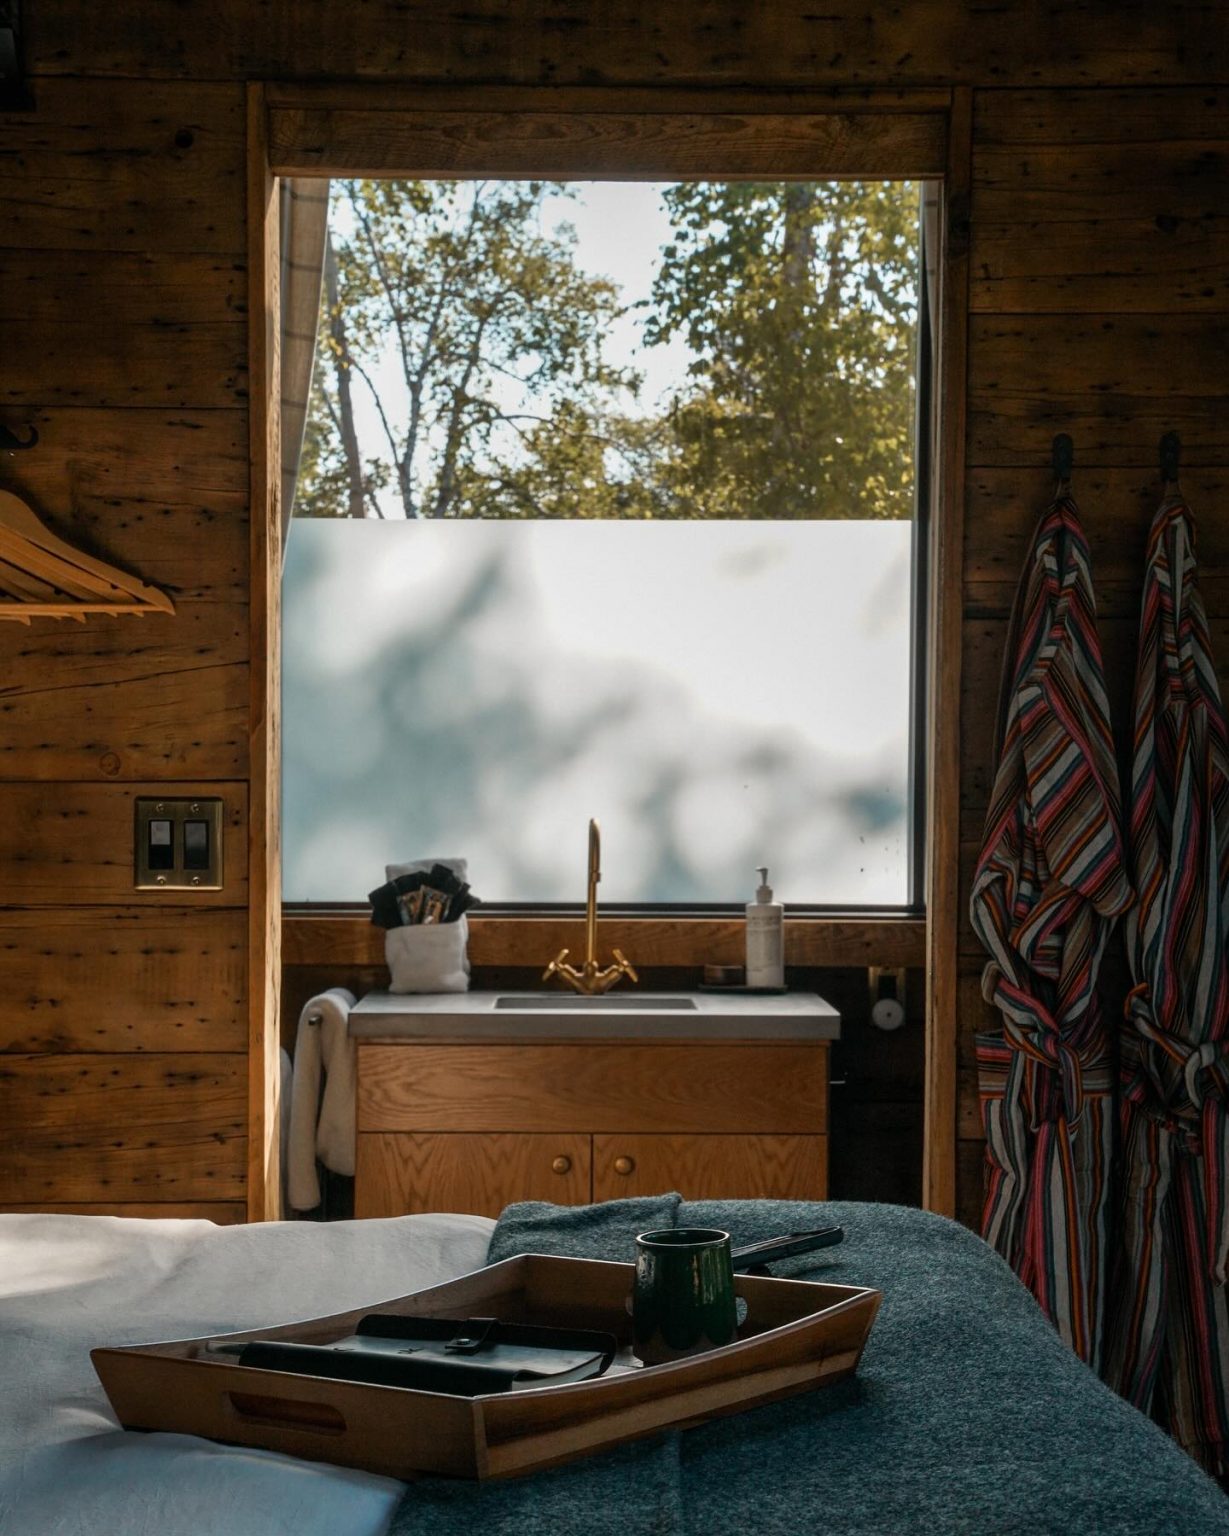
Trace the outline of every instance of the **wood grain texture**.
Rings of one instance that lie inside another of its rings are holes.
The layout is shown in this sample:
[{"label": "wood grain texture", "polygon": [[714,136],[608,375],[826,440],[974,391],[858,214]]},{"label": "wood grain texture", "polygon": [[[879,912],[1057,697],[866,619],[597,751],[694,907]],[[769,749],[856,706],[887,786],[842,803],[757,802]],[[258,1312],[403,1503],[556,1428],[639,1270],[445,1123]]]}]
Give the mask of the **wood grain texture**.
[{"label": "wood grain texture", "polygon": [[246,1160],[246,1057],[234,1054],[0,1056],[0,1093],[6,1112],[0,1123],[0,1191],[24,1202],[147,1202],[153,1200],[236,1200],[244,1197]]},{"label": "wood grain texture", "polygon": [[826,1047],[807,1044],[651,1044],[589,1041],[585,1043],[498,1045],[359,1045],[358,1130],[501,1131],[785,1132],[818,1134],[825,1130],[827,1115]]},{"label": "wood grain texture", "polygon": [[249,371],[255,387],[250,414],[250,641],[248,855],[249,883],[249,1120],[248,1213],[252,1221],[279,1218],[281,1201],[279,1016],[281,976],[281,811],[280,676],[282,533],[281,483],[280,252],[279,192],[269,168],[264,95],[259,85],[247,92],[247,206],[250,288]]},{"label": "wood grain texture", "polygon": [[241,1052],[246,1049],[246,927],[243,912],[164,908],[153,914],[123,908],[0,912],[0,1051],[21,1053],[142,1052]]},{"label": "wood grain texture", "polygon": [[243,218],[243,94],[239,84],[175,84],[128,81],[121,87],[98,79],[42,81],[35,111],[5,114],[5,154],[0,157],[0,248],[172,251],[242,255],[245,245]]},{"label": "wood grain texture", "polygon": [[246,1220],[246,1207],[241,1203],[213,1201],[185,1202],[168,1200],[164,1202],[138,1203],[77,1202],[36,1205],[0,1204],[0,1214],[60,1214],[119,1217],[133,1219],[209,1220],[218,1225],[240,1224]]},{"label": "wood grain texture", "polygon": [[[72,472],[56,474],[50,461],[44,458],[37,473],[22,473],[27,467],[14,457],[13,469],[6,477],[7,485],[17,490],[23,480],[41,481],[48,489],[22,493],[50,530],[84,551],[146,576],[172,596],[178,620],[191,605],[237,608],[241,621],[247,609],[247,551],[249,528],[247,493],[212,491],[189,497],[155,496],[135,484],[120,489],[107,489]],[[102,645],[110,630],[94,624],[88,631]],[[209,616],[221,628],[226,615]],[[133,411],[122,414],[137,419],[148,413]],[[218,412],[223,417],[241,413]]]},{"label": "wood grain texture", "polygon": [[978,147],[973,209],[971,308],[977,311],[1102,313],[1223,311],[1229,307],[1229,221],[1223,194],[1229,174],[1229,146],[1197,140],[1150,145],[1146,157],[1134,143]]},{"label": "wood grain texture", "polygon": [[945,114],[950,104],[950,89],[945,86],[921,86],[815,85],[795,90],[767,90],[751,86],[666,89],[659,85],[649,87],[553,84],[540,80],[523,84],[445,82],[420,80],[410,83],[367,81],[280,79],[262,85],[271,114],[325,110],[443,115],[460,110],[492,114],[533,113],[556,116],[667,117],[686,118],[698,112],[722,115],[763,114],[793,116],[845,114]]},{"label": "wood grain texture", "polygon": [[1047,88],[986,92],[978,96],[976,122],[978,146],[1012,145],[1033,144],[1140,145],[1140,163],[1145,166],[1152,147],[1178,141],[1229,141],[1229,86],[1203,83],[1187,87],[1165,81],[1157,88],[1118,88],[1105,83],[1092,90]]},{"label": "wood grain texture", "polygon": [[947,122],[942,114],[773,112],[765,105],[735,114],[584,111],[562,117],[557,111],[425,110],[319,107],[310,108],[274,107],[270,115],[270,157],[277,172],[287,175],[410,175],[430,177],[476,176],[668,180],[707,175],[733,180],[833,176],[918,178],[943,172]]},{"label": "wood grain texture", "polygon": [[166,894],[133,889],[134,799],[140,795],[177,794],[221,797],[224,802],[224,889],[219,891],[177,892],[175,904],[190,907],[244,907],[247,899],[247,872],[244,858],[247,792],[245,784],[191,781],[155,784],[64,783],[53,785],[18,783],[0,785],[0,868],[4,873],[6,903],[16,906],[103,906],[166,907]]},{"label": "wood grain texture", "polygon": [[26,67],[34,76],[87,74],[211,79],[258,78],[351,78],[520,83],[803,87],[961,82],[997,86],[1172,84],[1224,79],[1229,65],[1222,10],[1208,0],[1173,0],[1164,7],[1124,7],[1111,0],[1074,0],[1041,18],[1031,6],[986,8],[969,0],[927,0],[885,9],[861,1],[817,9],[794,0],[773,0],[747,7],[730,0],[690,0],[666,9],[647,0],[607,0],[598,9],[582,0],[565,0],[546,9],[530,0],[475,0],[461,8],[428,0],[367,0],[343,7],[305,7],[293,0],[273,0],[258,7],[245,0],[218,0],[204,29],[191,9],[169,12],[161,0],[128,0],[121,6],[81,9],[71,0],[39,0],[26,23]]},{"label": "wood grain texture", "polygon": [[0,356],[22,360],[19,368],[6,368],[0,379],[0,406],[64,405],[68,406],[229,407],[241,402],[247,390],[246,272],[243,258],[205,255],[13,250],[5,253],[5,285],[0,300]]},{"label": "wood grain texture", "polygon": [[[247,451],[237,432],[245,412],[205,412],[178,420],[142,410],[37,412],[27,422],[41,433],[37,453],[12,456],[5,480],[32,503],[51,531],[91,554],[137,573],[168,591],[178,606],[174,618],[151,617],[126,634],[115,624],[7,626],[0,629],[0,777],[12,779],[185,777],[234,778],[246,775],[248,758],[247,491],[237,489],[247,471]],[[14,429],[27,423],[14,411],[7,416]]]},{"label": "wood grain texture", "polygon": [[[471,1134],[364,1133],[358,1137],[355,1217],[382,1217],[441,1210],[497,1217],[506,1205],[523,1200],[540,1200],[558,1204],[585,1204],[591,1200],[591,1144],[589,1136],[565,1132],[542,1135],[519,1133]],[[552,1164],[566,1158],[568,1169],[557,1173]]]},{"label": "wood grain texture", "polygon": [[1229,328],[1198,314],[1138,314],[1088,317],[1063,315],[995,316],[981,314],[971,317],[968,404],[969,463],[980,466],[1048,463],[1052,434],[1066,430],[1075,440],[1077,473],[1083,465],[1156,468],[1157,443],[1164,430],[1179,430],[1184,444],[1184,462],[1196,467],[1229,464],[1229,414],[1224,410],[1225,382],[1229,377]]},{"label": "wood grain texture", "polygon": [[[100,535],[123,536],[125,508],[137,506],[130,515],[155,521],[147,508],[188,504],[207,512],[216,496],[249,497],[249,461],[247,409],[105,409],[59,405],[26,409],[0,405],[0,420],[15,431],[33,425],[39,432],[38,453],[6,456],[5,482],[30,498],[52,521],[58,516],[88,517],[94,507]],[[214,557],[202,537],[193,552],[209,570]]]},{"label": "wood grain texture", "polygon": [[958,868],[955,840],[958,822],[962,698],[961,575],[965,488],[972,98],[968,90],[957,90],[953,99],[944,194],[940,286],[940,330],[938,354],[937,492],[932,509],[929,560],[928,623],[926,858],[926,1046],[922,1196],[924,1208],[950,1216],[956,1203],[954,1151],[955,1108],[953,1074],[957,1028],[954,999],[957,935],[954,909]]},{"label": "wood grain texture", "polygon": [[[618,946],[638,968],[667,967],[701,967],[707,964],[743,965],[745,958],[745,922],[739,918],[605,918],[599,913],[599,945],[606,950]],[[786,961],[789,966],[906,966],[922,964],[926,927],[924,919],[787,919],[785,923]],[[480,911],[469,916],[471,965],[489,967],[544,965],[565,946],[584,954],[584,917],[486,916]],[[284,962],[288,967],[331,966],[350,969],[384,965],[383,931],[371,925],[368,913],[309,915],[291,909],[284,922]]]},{"label": "wood grain texture", "polygon": [[[1035,468],[976,468],[967,477],[967,518],[964,558],[964,599],[967,617],[1007,617],[1033,531],[1053,492],[1049,466]],[[1091,552],[1099,618],[1138,617],[1140,581],[1148,531],[1159,504],[1160,491],[1156,467],[1132,469],[1081,468],[1077,474],[1076,493]],[[1196,527],[1199,584],[1208,607],[1215,613],[1229,612],[1229,595],[1223,589],[1229,567],[1229,468],[1197,468],[1182,472],[1182,486],[1192,508]]]},{"label": "wood grain texture", "polygon": [[[593,1199],[598,1201],[678,1191],[687,1200],[759,1198],[798,1200],[827,1199],[827,1136],[703,1135],[680,1136],[619,1133],[593,1137]],[[627,1173],[620,1172],[619,1159],[633,1164]]]},{"label": "wood grain texture", "polygon": [[125,644],[118,620],[96,619],[84,626],[35,619],[28,628],[7,623],[0,632],[0,780],[59,780],[238,779],[248,770],[248,677],[245,609],[197,603],[169,618],[158,614],[122,622],[133,631]]}]

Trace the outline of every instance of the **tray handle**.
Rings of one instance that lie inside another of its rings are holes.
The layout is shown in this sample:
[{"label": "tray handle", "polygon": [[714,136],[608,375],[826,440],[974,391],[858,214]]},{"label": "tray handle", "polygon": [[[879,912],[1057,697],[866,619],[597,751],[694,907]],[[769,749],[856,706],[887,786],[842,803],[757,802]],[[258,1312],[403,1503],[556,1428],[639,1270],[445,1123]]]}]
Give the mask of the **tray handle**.
[{"label": "tray handle", "polygon": [[283,1398],[270,1395],[223,1391],[221,1395],[225,1408],[242,1422],[291,1430],[335,1435],[344,1434],[347,1429],[346,1420],[339,1409],[328,1403]]}]

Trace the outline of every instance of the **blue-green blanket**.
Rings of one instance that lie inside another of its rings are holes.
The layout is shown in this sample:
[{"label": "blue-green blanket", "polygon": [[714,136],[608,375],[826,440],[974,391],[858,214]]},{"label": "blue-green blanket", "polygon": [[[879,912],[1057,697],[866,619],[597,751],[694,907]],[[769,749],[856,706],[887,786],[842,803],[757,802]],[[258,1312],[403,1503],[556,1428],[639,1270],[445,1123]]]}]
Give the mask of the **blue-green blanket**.
[{"label": "blue-green blanket", "polygon": [[856,1377],[840,1385],[518,1480],[484,1485],[428,1480],[411,1486],[393,1522],[391,1536],[860,1536],[1021,1535],[1025,1536],[1195,1536],[1229,1532],[1229,1498],[1154,1425],[1110,1391],[1066,1349],[1009,1269],[975,1235],[947,1220],[899,1207],[847,1203],[688,1202],[665,1196],[580,1208],[527,1204],[506,1209],[492,1238],[490,1262],[528,1251],[630,1261],[636,1232],[675,1225],[725,1228],[738,1243],[837,1221],[847,1232],[841,1247],[774,1267],[774,1273],[879,1287],[885,1298]]}]

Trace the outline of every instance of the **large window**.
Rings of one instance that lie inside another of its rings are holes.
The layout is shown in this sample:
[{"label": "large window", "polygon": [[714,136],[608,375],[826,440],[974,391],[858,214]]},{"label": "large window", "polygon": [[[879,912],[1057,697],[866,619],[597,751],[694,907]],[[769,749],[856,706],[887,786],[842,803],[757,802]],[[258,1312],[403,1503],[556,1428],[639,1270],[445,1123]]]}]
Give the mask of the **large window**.
[{"label": "large window", "polygon": [[359,902],[391,861],[427,855],[467,855],[474,887],[488,902],[573,903],[581,894],[587,817],[603,821],[603,901],[697,906],[745,901],[761,863],[793,906],[902,907],[911,904],[917,452],[918,185],[906,183],[336,182],[312,406],[284,578],[284,896],[288,902]]}]

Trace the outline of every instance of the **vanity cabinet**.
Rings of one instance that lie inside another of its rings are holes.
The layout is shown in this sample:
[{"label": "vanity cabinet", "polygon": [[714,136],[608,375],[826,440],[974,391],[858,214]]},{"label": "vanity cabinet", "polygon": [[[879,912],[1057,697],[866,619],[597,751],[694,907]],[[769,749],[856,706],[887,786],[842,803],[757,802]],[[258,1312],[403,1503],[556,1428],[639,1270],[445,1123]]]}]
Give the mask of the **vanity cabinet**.
[{"label": "vanity cabinet", "polygon": [[527,1199],[569,1204],[678,1190],[688,1199],[755,1197],[821,1200],[827,1193],[828,1045],[826,1040],[653,1039],[467,1040],[364,1038],[358,1044],[358,1145],[355,1215],[387,1216],[426,1211],[464,1211],[494,1216],[508,1203]]}]

